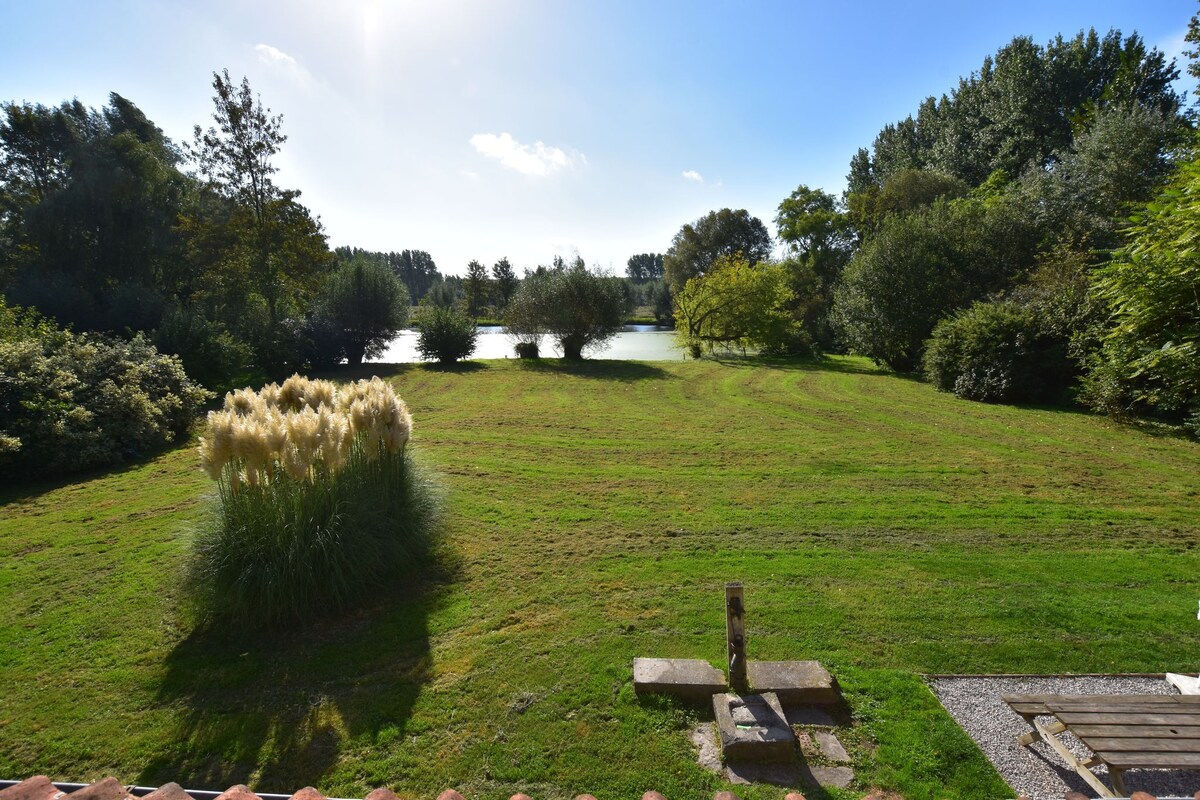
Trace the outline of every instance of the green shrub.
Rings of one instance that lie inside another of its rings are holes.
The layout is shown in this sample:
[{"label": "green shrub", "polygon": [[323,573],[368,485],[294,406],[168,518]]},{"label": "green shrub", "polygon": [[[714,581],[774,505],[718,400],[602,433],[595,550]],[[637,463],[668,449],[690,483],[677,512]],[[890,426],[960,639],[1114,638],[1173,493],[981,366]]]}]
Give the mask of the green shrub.
[{"label": "green shrub", "polygon": [[224,391],[244,383],[249,377],[254,357],[253,349],[229,332],[221,323],[208,320],[201,314],[175,306],[167,311],[153,334],[154,343],[160,352],[177,355],[189,376],[210,389]]},{"label": "green shrub", "polygon": [[901,372],[917,371],[921,366],[923,346],[938,321],[953,312],[1005,288],[1014,276],[1024,273],[1035,255],[1038,236],[1025,211],[1011,203],[958,200],[951,203],[939,200],[930,208],[885,217],[847,265],[834,288],[831,320],[847,348]]},{"label": "green shrub", "polygon": [[1072,364],[1067,357],[1065,343],[1045,331],[1037,316],[1028,310],[1005,302],[980,302],[938,323],[925,346],[924,369],[927,379],[940,390],[952,392],[963,398],[991,402],[1047,401],[1057,399],[1073,376]]},{"label": "green shrub", "polygon": [[526,359],[535,359],[539,358],[539,345],[537,342],[519,341],[514,344],[515,353],[519,358]]},{"label": "green shrub", "polygon": [[434,360],[444,364],[467,358],[473,353],[476,345],[477,327],[474,319],[464,313],[448,307],[426,306],[419,311],[413,323],[418,332],[417,349],[424,360]]},{"label": "green shrub", "polygon": [[762,354],[772,356],[808,358],[818,358],[821,354],[821,350],[814,342],[810,333],[798,325],[791,327],[766,343],[761,350]]},{"label": "green shrub", "polygon": [[1125,231],[1126,244],[1114,252],[1111,261],[1092,274],[1093,295],[1104,307],[1109,316],[1099,351],[1090,358],[1082,396],[1094,408],[1116,415],[1147,414],[1194,428],[1200,413],[1200,256],[1195,247],[1200,227],[1200,139],[1196,140],[1187,158],[1180,163],[1175,176],[1162,193],[1133,219],[1133,225]]},{"label": "green shrub", "polygon": [[403,569],[419,561],[427,551],[438,518],[436,496],[427,477],[405,450],[411,423],[403,402],[377,378],[337,390],[330,383],[293,376],[280,386],[270,385],[257,394],[246,389],[227,395],[225,411],[211,412],[200,449],[203,467],[218,483],[218,505],[199,532],[189,566],[188,592],[203,622],[242,629],[293,624],[323,613],[347,608],[386,582],[400,580]]},{"label": "green shrub", "polygon": [[522,358],[535,358],[539,357],[542,338],[547,332],[544,320],[539,308],[539,299],[533,292],[523,291],[519,288],[505,309],[502,322],[518,356]]},{"label": "green shrub", "polygon": [[140,334],[130,341],[95,334],[76,335],[27,318],[23,322],[8,314],[10,322],[0,340],[0,392],[0,475],[7,477],[34,477],[112,465],[141,457],[185,435],[209,393],[189,379],[177,357],[162,355]]}]

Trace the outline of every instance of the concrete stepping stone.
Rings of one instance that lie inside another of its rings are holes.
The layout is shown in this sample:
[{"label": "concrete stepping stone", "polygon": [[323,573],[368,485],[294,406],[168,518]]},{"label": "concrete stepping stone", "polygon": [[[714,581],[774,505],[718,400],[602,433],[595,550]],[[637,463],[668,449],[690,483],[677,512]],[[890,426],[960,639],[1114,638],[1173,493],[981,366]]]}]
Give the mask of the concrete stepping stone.
[{"label": "concrete stepping stone", "polygon": [[813,735],[821,755],[828,760],[845,764],[851,762],[851,758],[834,733],[823,731],[815,731]]},{"label": "concrete stepping stone", "polygon": [[785,764],[752,762],[729,763],[725,770],[725,777],[728,782],[735,785],[766,784],[789,788],[795,787],[801,783],[801,773],[794,763]]},{"label": "concrete stepping stone", "polygon": [[844,766],[824,767],[812,767],[805,765],[803,780],[811,785],[826,787],[848,788],[856,777],[852,769]]},{"label": "concrete stepping stone", "polygon": [[669,694],[690,700],[707,700],[713,695],[728,688],[724,673],[704,660],[690,659],[635,658],[633,668],[634,691],[639,695],[651,693]]},{"label": "concrete stepping stone", "polygon": [[785,714],[789,723],[793,725],[835,727],[838,722],[823,708],[808,706],[785,706]]},{"label": "concrete stepping stone", "polygon": [[818,661],[748,661],[747,668],[750,685],[758,693],[775,693],[784,705],[811,705],[826,706],[838,704],[842,698],[832,675]]}]

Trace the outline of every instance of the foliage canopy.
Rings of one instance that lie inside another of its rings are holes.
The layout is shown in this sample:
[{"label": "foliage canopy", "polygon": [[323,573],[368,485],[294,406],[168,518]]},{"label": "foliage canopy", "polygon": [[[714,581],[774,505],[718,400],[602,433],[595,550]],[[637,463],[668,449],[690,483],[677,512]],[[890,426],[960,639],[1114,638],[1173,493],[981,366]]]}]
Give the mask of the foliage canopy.
[{"label": "foliage canopy", "polygon": [[719,257],[741,253],[751,265],[769,257],[772,251],[771,238],[763,222],[744,209],[734,210],[724,208],[709,213],[692,223],[685,224],[675,236],[669,249],[663,257],[663,272],[673,292],[681,289],[688,279],[706,273]]},{"label": "foliage canopy", "polygon": [[582,358],[585,351],[602,349],[622,328],[629,309],[626,294],[619,278],[588,272],[582,259],[577,257],[573,264],[535,272],[525,278],[512,302],[520,309],[522,323],[528,331],[543,330],[556,340],[564,358],[576,360]]},{"label": "foliage canopy", "polygon": [[1092,289],[1111,314],[1111,325],[1089,379],[1088,393],[1094,405],[1114,413],[1142,409],[1178,417],[1189,413],[1200,423],[1200,404],[1200,249],[1200,160],[1194,155],[1181,163],[1165,190],[1133,219],[1126,245],[1116,251],[1109,264],[1096,271]]},{"label": "foliage canopy", "polygon": [[792,298],[787,271],[779,264],[763,262],[753,266],[742,256],[722,256],[716,260],[706,274],[691,278],[675,296],[676,333],[682,344],[696,357],[717,347],[770,348],[777,346],[786,338],[793,320],[785,308]]},{"label": "foliage canopy", "polygon": [[347,263],[343,263],[329,276],[320,304],[320,313],[333,323],[343,344],[347,360],[351,364],[361,364],[364,357],[377,357],[383,353],[388,343],[408,323],[409,299],[405,286],[385,264],[360,256]]},{"label": "foliage canopy", "polygon": [[468,314],[455,308],[430,304],[420,308],[414,319],[414,326],[418,332],[417,349],[423,359],[432,360],[445,364],[468,358],[474,351],[478,333],[475,319]]}]

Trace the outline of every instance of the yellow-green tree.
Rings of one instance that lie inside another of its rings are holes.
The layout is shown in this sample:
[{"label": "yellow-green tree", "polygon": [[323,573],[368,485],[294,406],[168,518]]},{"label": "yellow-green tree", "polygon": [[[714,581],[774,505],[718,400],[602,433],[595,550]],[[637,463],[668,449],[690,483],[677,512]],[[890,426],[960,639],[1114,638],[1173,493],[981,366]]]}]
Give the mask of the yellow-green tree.
[{"label": "yellow-green tree", "polygon": [[706,274],[689,279],[675,297],[676,334],[694,358],[719,346],[771,348],[786,337],[794,324],[786,306],[793,298],[786,269],[777,263],[761,262],[752,266],[743,255],[720,256]]}]

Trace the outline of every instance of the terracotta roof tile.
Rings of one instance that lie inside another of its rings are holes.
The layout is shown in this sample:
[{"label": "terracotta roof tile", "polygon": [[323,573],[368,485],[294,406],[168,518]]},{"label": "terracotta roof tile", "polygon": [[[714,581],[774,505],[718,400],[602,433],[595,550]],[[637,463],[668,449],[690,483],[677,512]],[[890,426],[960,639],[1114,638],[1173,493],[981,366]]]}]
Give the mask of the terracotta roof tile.
[{"label": "terracotta roof tile", "polygon": [[109,777],[70,793],[71,800],[122,800],[129,796],[127,788],[114,777]]},{"label": "terracotta roof tile", "polygon": [[60,794],[47,776],[34,776],[4,790],[0,791],[0,800],[50,800]]},{"label": "terracotta roof tile", "polygon": [[178,783],[171,782],[161,786],[153,792],[143,798],[143,800],[193,800]]},{"label": "terracotta roof tile", "polygon": [[[35,776],[0,790],[0,800],[195,800],[177,783],[168,783],[152,791],[142,788],[135,790],[144,795],[136,799],[129,788],[111,777],[81,787],[77,784],[59,784],[68,791],[61,791],[45,776]],[[228,788],[217,796],[215,800],[263,800],[246,786],[240,784]],[[290,800],[330,800],[314,787],[304,787],[290,796]],[[387,788],[378,788],[366,796],[365,800],[399,800],[396,794]],[[465,800],[464,796],[452,789],[447,789],[438,796],[437,800]],[[726,791],[717,791],[711,800],[741,800],[736,794]],[[661,793],[651,790],[642,795],[642,800],[668,800]],[[1087,800],[1086,796],[1073,791],[1065,793],[1064,800]],[[1129,800],[1156,800],[1153,796],[1143,792],[1135,792]],[[805,800],[804,795],[794,791],[786,793],[783,800]],[[515,793],[509,800],[532,800],[527,794]],[[597,800],[593,794],[579,794],[574,800]],[[195,790],[200,797],[212,797],[215,792]],[[863,800],[872,800],[889,795],[868,794]],[[1200,792],[1196,792],[1193,800],[1200,800]],[[273,799],[282,795],[271,795]]]},{"label": "terracotta roof tile", "polygon": [[261,800],[247,786],[239,784],[226,789],[222,794],[218,796],[217,800]]},{"label": "terracotta roof tile", "polygon": [[328,800],[325,796],[313,787],[308,786],[301,789],[292,795],[292,800]]}]

